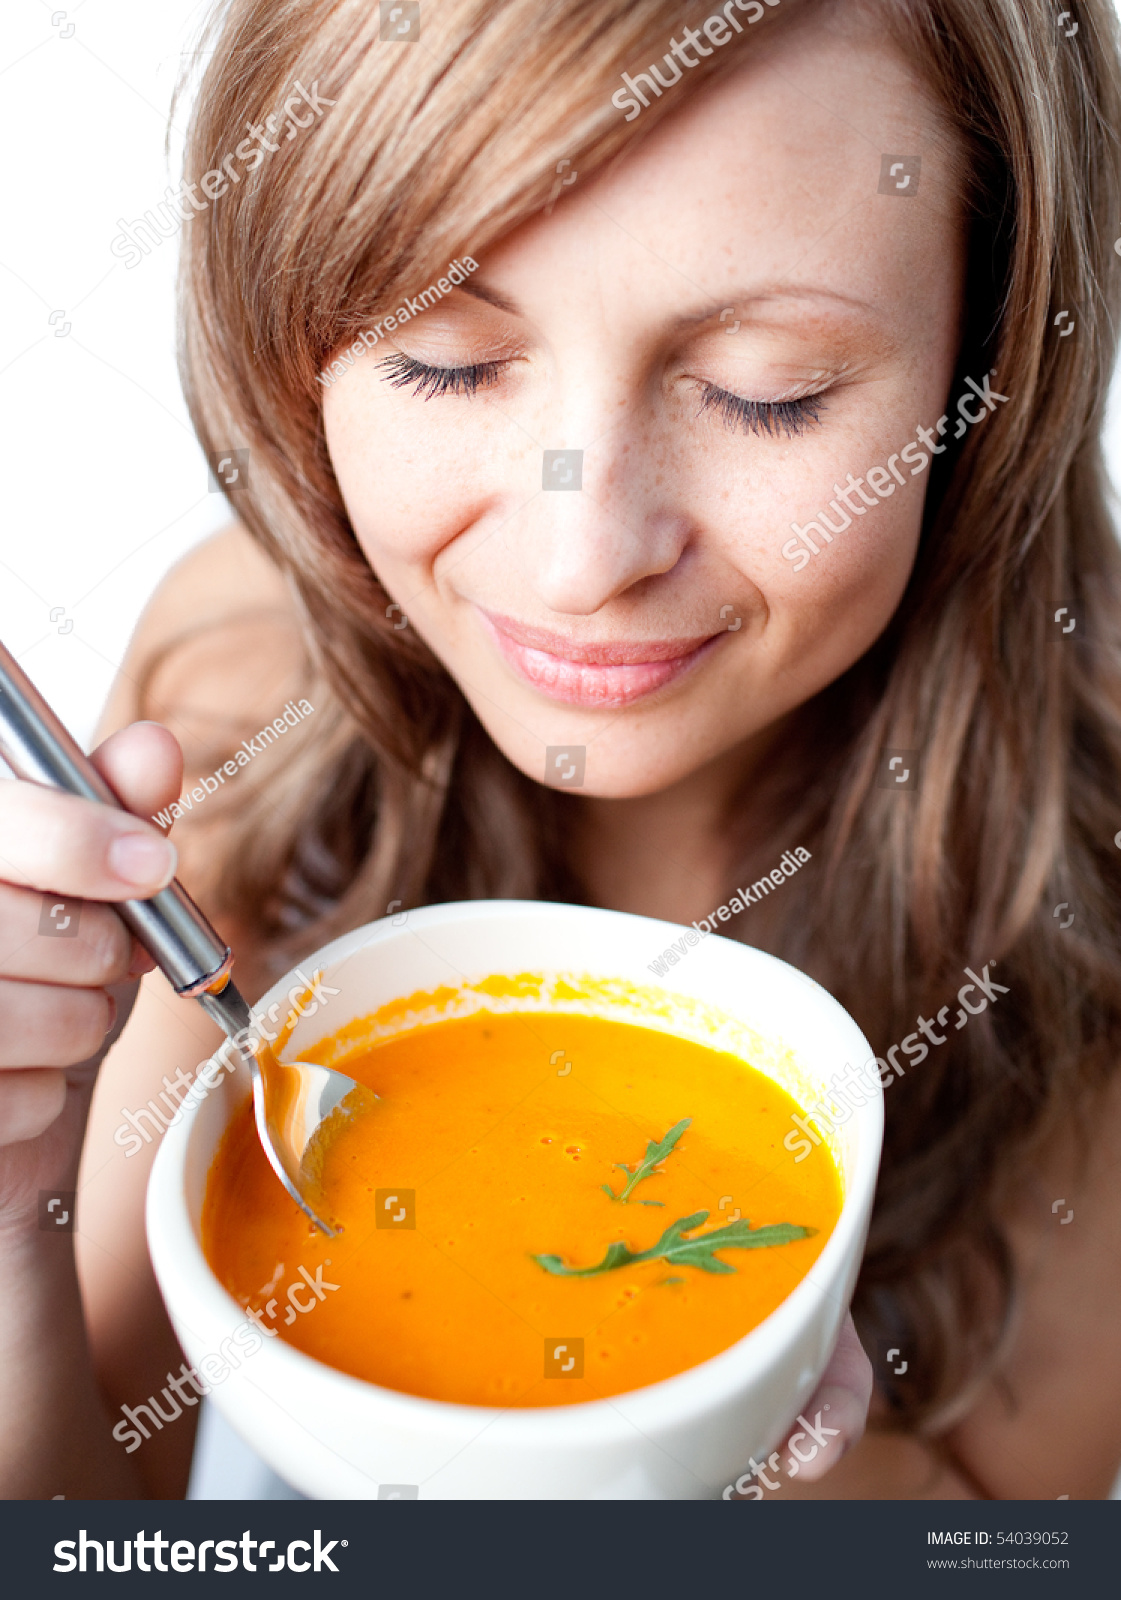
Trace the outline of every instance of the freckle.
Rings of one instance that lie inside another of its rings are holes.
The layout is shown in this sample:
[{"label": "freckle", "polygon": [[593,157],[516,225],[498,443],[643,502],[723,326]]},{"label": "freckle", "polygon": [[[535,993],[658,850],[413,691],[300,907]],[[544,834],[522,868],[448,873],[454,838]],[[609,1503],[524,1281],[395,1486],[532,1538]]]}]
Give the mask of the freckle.
[{"label": "freckle", "polygon": [[412,1299],[412,1291],[405,1291],[401,1294],[400,1298],[404,1300]]}]

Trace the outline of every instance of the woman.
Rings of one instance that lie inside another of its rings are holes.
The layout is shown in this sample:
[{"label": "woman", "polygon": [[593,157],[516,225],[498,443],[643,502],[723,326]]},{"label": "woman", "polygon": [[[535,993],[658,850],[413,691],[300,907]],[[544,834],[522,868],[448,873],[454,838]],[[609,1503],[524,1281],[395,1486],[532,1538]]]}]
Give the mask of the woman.
[{"label": "woman", "polygon": [[[189,557],[159,591],[133,641],[104,729],[156,715],[182,738],[192,771],[208,772],[298,690],[316,710],[286,742],[177,828],[185,877],[237,948],[251,992],[326,939],[402,904],[496,895],[573,900],[692,922],[792,846],[808,847],[814,864],[724,930],[797,962],[849,1007],[885,1062],[887,1137],[879,1198],[855,1309],[878,1384],[870,1432],[825,1479],[765,1491],[847,1497],[1104,1497],[1121,1460],[1116,1291],[1102,1278],[1121,1229],[1109,1168],[1120,1124],[1113,1068],[1120,1036],[1118,559],[1097,446],[1121,273],[1107,220],[1120,217],[1118,48],[1107,0],[1088,0],[1069,39],[1040,0],[733,1],[687,28],[671,4],[442,1],[411,39],[384,38],[367,8],[235,0],[220,19],[193,121],[187,174],[209,198],[187,227],[183,284],[185,380],[207,451],[249,450],[248,477],[229,488],[240,526]],[[1,898],[12,1025],[0,1084],[8,1254],[24,1300],[5,1366],[9,1493],[182,1494],[192,1426],[183,1418],[124,1461],[105,1416],[149,1393],[181,1361],[145,1261],[141,1197],[153,1143],[133,1162],[112,1141],[121,1117],[214,1045],[207,1024],[151,978],[98,1082],[78,1180],[85,1347],[67,1242],[34,1231],[35,1193],[76,1162],[92,1069],[57,1070],[90,1054],[110,1019],[103,987],[141,969],[108,911],[87,904],[77,941],[25,943],[39,897],[13,886]],[[101,901],[156,889],[174,868],[150,826],[13,784],[0,797],[8,882]],[[116,731],[98,758],[139,818],[166,808],[179,792],[178,750],[165,730]],[[851,1348],[831,1378],[849,1391],[845,1439],[859,1434],[861,1370]],[[280,117],[297,83],[322,109],[284,135]],[[247,126],[274,133],[252,167],[235,152]],[[974,979],[987,997],[957,1024],[955,994]],[[109,872],[107,844],[127,832],[133,861]]]}]

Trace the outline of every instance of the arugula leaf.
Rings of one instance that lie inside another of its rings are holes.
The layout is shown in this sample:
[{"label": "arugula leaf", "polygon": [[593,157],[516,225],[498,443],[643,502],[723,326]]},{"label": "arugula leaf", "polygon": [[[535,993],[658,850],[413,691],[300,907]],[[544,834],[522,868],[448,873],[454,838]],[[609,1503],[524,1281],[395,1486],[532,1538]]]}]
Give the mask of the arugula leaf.
[{"label": "arugula leaf", "polygon": [[693,1266],[712,1273],[734,1273],[737,1269],[716,1257],[715,1250],[730,1248],[762,1248],[778,1246],[813,1236],[817,1229],[786,1223],[768,1225],[753,1230],[745,1217],[694,1239],[682,1237],[703,1225],[710,1213],[702,1211],[672,1223],[652,1248],[634,1253],[621,1240],[610,1244],[602,1261],[591,1267],[571,1269],[557,1255],[537,1255],[532,1258],[546,1271],[558,1276],[591,1276],[628,1265],[661,1258],[674,1265]]},{"label": "arugula leaf", "polygon": [[[685,1118],[668,1131],[660,1142],[649,1140],[645,1156],[632,1175],[628,1166],[622,1163],[613,1164],[627,1174],[628,1180],[622,1191],[617,1196],[608,1184],[603,1184],[601,1189],[613,1199],[625,1202],[633,1189],[643,1179],[652,1175],[655,1167],[669,1155],[685,1130],[690,1126],[692,1118]],[[663,1206],[665,1202],[643,1201],[638,1203]]]}]

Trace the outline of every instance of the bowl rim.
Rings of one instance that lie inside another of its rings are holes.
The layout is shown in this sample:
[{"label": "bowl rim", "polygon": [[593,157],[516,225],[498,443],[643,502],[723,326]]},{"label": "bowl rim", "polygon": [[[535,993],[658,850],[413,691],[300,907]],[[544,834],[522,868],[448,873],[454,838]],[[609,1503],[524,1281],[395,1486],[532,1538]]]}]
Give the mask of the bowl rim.
[{"label": "bowl rim", "polygon": [[[879,1165],[883,1126],[883,1090],[876,1081],[873,1094],[852,1114],[860,1127],[860,1146],[850,1182],[845,1184],[841,1210],[823,1250],[787,1296],[767,1316],[726,1349],[657,1382],[596,1399],[551,1406],[503,1406],[439,1400],[385,1387],[320,1361],[277,1335],[249,1358],[255,1364],[263,1355],[283,1375],[327,1385],[343,1400],[377,1408],[428,1433],[474,1426],[487,1414],[504,1415],[504,1428],[528,1435],[580,1433],[590,1443],[632,1433],[646,1413],[661,1431],[719,1406],[731,1391],[763,1376],[775,1355],[792,1344],[822,1298],[844,1293],[845,1263],[862,1252]],[[245,1319],[246,1313],[211,1270],[191,1218],[183,1175],[203,1097],[184,1102],[182,1119],[165,1129],[149,1177],[146,1208],[148,1242],[159,1286],[174,1323],[184,1302],[198,1304],[207,1322]],[[479,920],[595,918],[680,936],[683,925],[632,913],[546,901],[487,900],[447,902],[408,911],[408,922],[396,926],[389,915],[344,933],[301,960],[299,969],[327,968],[413,927]],[[778,976],[815,990],[819,1001],[871,1060],[875,1054],[852,1018],[825,988],[794,966],[752,946],[712,933],[702,943],[717,943]],[[279,978],[251,1008],[257,1012],[282,998],[299,979],[294,967]],[[168,1295],[164,1277],[174,1279],[180,1293]],[[838,1323],[848,1305],[847,1297],[837,1316]],[[654,985],[678,993],[666,983]]]}]

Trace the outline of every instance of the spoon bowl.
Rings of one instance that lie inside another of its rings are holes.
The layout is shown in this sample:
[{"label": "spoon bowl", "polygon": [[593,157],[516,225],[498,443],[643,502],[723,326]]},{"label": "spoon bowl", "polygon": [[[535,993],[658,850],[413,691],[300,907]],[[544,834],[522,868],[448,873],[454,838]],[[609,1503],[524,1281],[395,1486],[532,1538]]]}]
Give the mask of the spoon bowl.
[{"label": "spoon bowl", "polygon": [[271,1052],[255,1052],[244,1040],[255,1032],[250,1009],[234,983],[228,978],[218,991],[197,996],[204,1009],[222,1027],[247,1063],[251,1076],[255,1122],[266,1157],[288,1194],[322,1232],[333,1238],[340,1230],[325,1222],[315,1207],[320,1205],[315,1156],[326,1123],[370,1109],[379,1097],[348,1076],[321,1065],[301,1060],[282,1062]]}]

